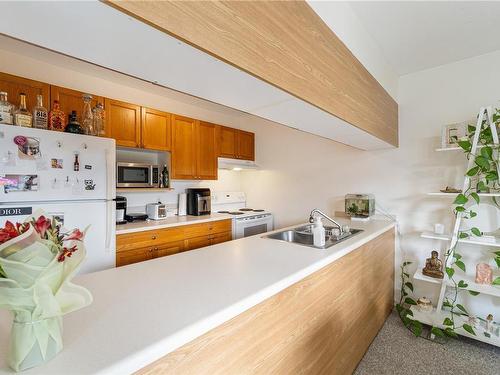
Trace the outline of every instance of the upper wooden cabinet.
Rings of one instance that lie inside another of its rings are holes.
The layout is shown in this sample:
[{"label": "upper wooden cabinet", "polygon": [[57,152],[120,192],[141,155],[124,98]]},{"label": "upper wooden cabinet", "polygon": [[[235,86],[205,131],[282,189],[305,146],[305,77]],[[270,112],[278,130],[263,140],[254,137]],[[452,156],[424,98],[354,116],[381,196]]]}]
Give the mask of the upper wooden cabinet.
[{"label": "upper wooden cabinet", "polygon": [[221,126],[219,133],[219,156],[228,158],[232,158],[248,160],[255,160],[255,148],[254,133],[244,131],[232,128]]},{"label": "upper wooden cabinet", "polygon": [[142,147],[148,149],[166,151],[171,151],[171,140],[172,136],[171,127],[171,114],[143,107],[141,108],[142,119],[141,127],[142,139]]},{"label": "upper wooden cabinet", "polygon": [[36,96],[40,94],[43,96],[43,103],[46,108],[49,109],[50,86],[49,84],[33,80],[12,75],[4,73],[0,73],[0,91],[5,91],[8,95],[8,101],[16,106],[19,106],[19,93],[25,93],[26,95],[27,107],[30,112],[36,104]]},{"label": "upper wooden cabinet", "polygon": [[176,115],[172,115],[172,144],[171,167],[171,179],[197,179],[197,157],[196,144],[197,138],[196,134],[198,126],[198,120]]},{"label": "upper wooden cabinet", "polygon": [[218,146],[217,145],[217,125],[206,122],[200,121],[198,125],[197,136],[197,146],[196,148],[198,153],[197,158],[197,175],[199,179],[209,180],[210,179],[217,179],[218,166],[217,153]]},{"label": "upper wooden cabinet", "polygon": [[255,160],[255,156],[254,133],[249,132],[240,130],[237,132],[238,138],[237,158],[247,160]]},{"label": "upper wooden cabinet", "polygon": [[232,158],[236,158],[237,148],[237,134],[238,130],[236,129],[222,126],[220,127],[219,146],[219,156],[223,157]]},{"label": "upper wooden cabinet", "polygon": [[[61,87],[52,85],[50,87],[50,95],[51,101],[49,110],[51,109],[53,103],[55,99],[59,101],[61,110],[67,115],[71,113],[73,110],[77,111],[78,118],[81,122],[81,116],[83,112],[83,95],[87,93],[79,91]],[[91,107],[93,108],[99,103],[104,103],[104,99],[103,97],[90,94],[92,96]]]},{"label": "upper wooden cabinet", "polygon": [[172,154],[171,173],[172,179],[203,179],[208,180],[213,179],[217,179],[217,125],[212,124],[181,116],[176,115],[172,115]]},{"label": "upper wooden cabinet", "polygon": [[116,145],[120,146],[136,148],[141,146],[141,107],[136,105],[115,100],[106,98],[105,101],[106,128],[106,136],[116,139]]}]

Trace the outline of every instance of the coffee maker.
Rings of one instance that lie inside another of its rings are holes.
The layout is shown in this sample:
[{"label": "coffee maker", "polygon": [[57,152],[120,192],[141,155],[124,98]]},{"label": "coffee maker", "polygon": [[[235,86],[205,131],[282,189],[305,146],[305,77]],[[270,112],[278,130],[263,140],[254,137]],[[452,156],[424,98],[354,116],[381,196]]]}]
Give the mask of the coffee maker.
[{"label": "coffee maker", "polygon": [[211,213],[211,196],[210,189],[206,188],[190,188],[186,189],[187,197],[187,214],[190,215],[200,216],[201,215],[207,215]]},{"label": "coffee maker", "polygon": [[126,197],[120,196],[116,196],[115,200],[116,204],[116,224],[123,224],[127,222],[125,219],[127,203],[127,201]]}]

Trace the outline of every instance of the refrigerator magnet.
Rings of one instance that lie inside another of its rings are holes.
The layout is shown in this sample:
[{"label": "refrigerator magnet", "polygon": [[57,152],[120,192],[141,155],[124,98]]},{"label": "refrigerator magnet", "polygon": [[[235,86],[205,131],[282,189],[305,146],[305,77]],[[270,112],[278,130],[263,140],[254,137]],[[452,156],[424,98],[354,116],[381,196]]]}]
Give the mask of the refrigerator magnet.
[{"label": "refrigerator magnet", "polygon": [[92,179],[87,179],[89,180],[84,180],[84,184],[85,190],[95,190],[96,183],[95,185]]},{"label": "refrigerator magnet", "polygon": [[40,142],[37,138],[29,137],[19,135],[14,138],[14,142],[18,147],[18,155],[20,159],[33,160],[37,159],[41,157]]}]

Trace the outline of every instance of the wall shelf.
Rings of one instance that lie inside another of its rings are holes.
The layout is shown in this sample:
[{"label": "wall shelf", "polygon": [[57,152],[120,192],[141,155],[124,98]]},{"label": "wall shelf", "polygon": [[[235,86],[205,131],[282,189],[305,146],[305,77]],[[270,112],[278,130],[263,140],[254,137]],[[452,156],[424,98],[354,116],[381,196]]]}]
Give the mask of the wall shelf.
[{"label": "wall shelf", "polygon": [[[458,240],[459,243],[470,244],[478,245],[483,246],[500,247],[500,238],[494,237],[474,237],[470,238],[462,239]],[[441,235],[430,232],[423,232],[420,237],[425,238],[438,240],[445,241],[450,241],[452,236],[445,234]]]},{"label": "wall shelf", "polygon": [[[452,193],[434,192],[430,192],[426,194],[430,196],[439,196],[443,197],[452,198],[456,197],[459,193]],[[477,194],[481,197],[500,197],[500,192],[495,192],[497,193],[479,193]]]},{"label": "wall shelf", "polygon": [[[469,285],[463,290],[470,290],[489,295],[500,297],[500,287],[495,286],[491,285],[478,284],[471,280],[470,276],[464,275],[456,278],[464,281]],[[423,274],[421,269],[419,268],[415,273],[413,277],[414,279],[434,284],[439,284],[439,285],[443,282],[443,279],[439,279],[430,277]],[[444,280],[445,284],[448,286],[453,286],[453,283],[449,280]]]},{"label": "wall shelf", "polygon": [[[456,151],[463,150],[461,147],[457,146],[456,147],[440,148],[435,149],[436,153],[437,152]],[[486,146],[485,145],[477,145],[477,148],[481,148]]]},{"label": "wall shelf", "polygon": [[[414,316],[408,315],[409,319],[414,319],[419,321],[430,326],[441,328],[446,328],[443,324],[445,318],[450,316],[450,314],[444,311],[422,312],[415,306],[411,306],[410,308]],[[456,329],[456,333],[461,335],[467,337],[481,341],[496,346],[500,346],[500,337],[490,334],[492,336],[488,337],[485,334],[485,329],[481,327],[477,327],[473,329],[476,333],[476,335],[473,335],[461,328]],[[458,326],[468,322],[464,318],[455,315],[455,320]]]},{"label": "wall shelf", "polygon": [[118,193],[131,192],[141,193],[148,192],[167,192],[172,191],[175,189],[173,188],[116,188],[116,192]]}]

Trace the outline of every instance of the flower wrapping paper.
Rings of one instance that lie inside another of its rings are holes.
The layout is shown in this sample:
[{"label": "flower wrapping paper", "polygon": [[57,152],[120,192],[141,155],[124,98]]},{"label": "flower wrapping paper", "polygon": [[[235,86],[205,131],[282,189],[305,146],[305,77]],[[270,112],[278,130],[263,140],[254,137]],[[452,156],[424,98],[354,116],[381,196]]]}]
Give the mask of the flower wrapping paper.
[{"label": "flower wrapping paper", "polygon": [[76,246],[76,250],[70,256],[60,262],[59,255],[53,248],[53,243],[40,237],[40,235],[31,225],[28,230],[16,237],[0,245],[0,266],[5,277],[0,277],[0,308],[5,308],[11,311],[14,316],[7,362],[11,368],[17,371],[32,367],[53,357],[62,349],[62,315],[72,312],[88,305],[92,302],[92,296],[88,290],[71,282],[86,254],[83,241],[75,240],[66,241],[68,246]]}]

